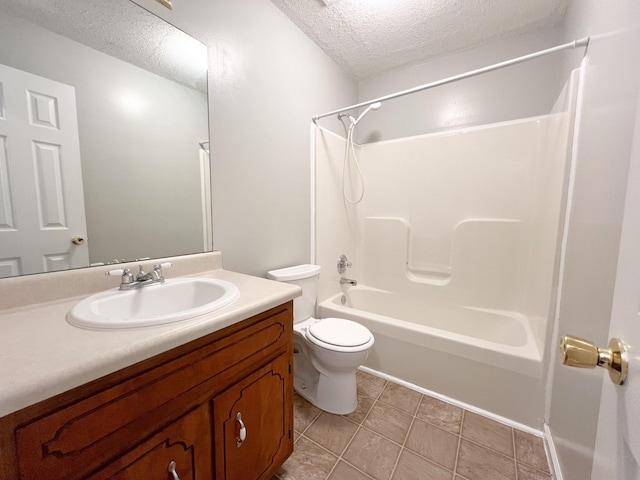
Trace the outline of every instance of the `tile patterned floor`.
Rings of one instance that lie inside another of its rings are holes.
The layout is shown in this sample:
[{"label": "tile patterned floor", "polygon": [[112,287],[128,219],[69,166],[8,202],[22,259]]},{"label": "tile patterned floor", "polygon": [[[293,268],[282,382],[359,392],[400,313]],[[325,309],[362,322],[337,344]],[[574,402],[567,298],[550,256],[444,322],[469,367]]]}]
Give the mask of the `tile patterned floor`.
[{"label": "tile patterned floor", "polygon": [[342,416],[325,413],[296,394],[294,425],[295,435],[294,452],[271,480],[551,480],[542,439],[367,373],[358,371],[358,409],[351,414]]}]

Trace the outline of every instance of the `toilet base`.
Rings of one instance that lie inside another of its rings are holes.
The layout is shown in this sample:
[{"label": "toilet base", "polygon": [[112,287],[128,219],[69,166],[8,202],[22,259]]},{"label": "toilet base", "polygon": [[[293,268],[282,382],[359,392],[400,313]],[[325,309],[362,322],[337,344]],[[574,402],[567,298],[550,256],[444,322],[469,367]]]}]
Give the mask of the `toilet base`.
[{"label": "toilet base", "polygon": [[313,385],[303,382],[296,382],[294,378],[294,390],[301,396],[320,409],[329,413],[341,415],[349,414],[356,410],[358,403],[356,389],[356,377],[354,371],[353,378],[346,378],[340,379],[330,378],[320,374],[318,379],[318,383]]},{"label": "toilet base", "polygon": [[316,370],[306,356],[301,353],[296,353],[294,360],[294,389],[301,396],[317,407],[330,413],[344,415],[351,413],[357,408],[356,370],[349,372],[341,372],[328,376],[321,373]]},{"label": "toilet base", "polygon": [[356,374],[355,370],[351,373],[343,373],[329,377],[322,374],[319,375],[319,378],[315,405],[324,410],[331,413],[343,415],[352,413],[356,409],[358,404],[357,399]]}]

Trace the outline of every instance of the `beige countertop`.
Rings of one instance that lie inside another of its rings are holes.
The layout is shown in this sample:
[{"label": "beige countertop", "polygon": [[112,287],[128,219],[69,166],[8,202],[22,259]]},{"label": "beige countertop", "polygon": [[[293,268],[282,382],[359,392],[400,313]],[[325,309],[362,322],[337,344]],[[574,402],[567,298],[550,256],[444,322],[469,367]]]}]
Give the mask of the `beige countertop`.
[{"label": "beige countertop", "polygon": [[[227,280],[238,286],[241,295],[234,303],[215,312],[188,320],[159,326],[112,330],[88,330],[69,325],[66,320],[67,313],[76,303],[87,295],[63,298],[50,301],[0,310],[0,417],[121,369],[231,325],[256,314],[286,302],[300,295],[300,289],[295,286],[216,268],[208,271],[198,272],[197,276]],[[4,291],[0,282],[0,293],[11,293],[9,287]]]}]

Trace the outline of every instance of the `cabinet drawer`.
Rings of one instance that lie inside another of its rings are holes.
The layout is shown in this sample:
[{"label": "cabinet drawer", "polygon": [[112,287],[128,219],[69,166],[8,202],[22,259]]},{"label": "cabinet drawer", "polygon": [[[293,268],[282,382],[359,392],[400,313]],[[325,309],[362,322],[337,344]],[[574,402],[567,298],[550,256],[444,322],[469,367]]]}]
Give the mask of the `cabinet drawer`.
[{"label": "cabinet drawer", "polygon": [[[209,397],[227,386],[234,375],[288,347],[291,340],[292,317],[291,308],[284,307],[242,322],[249,325],[239,331],[236,327],[229,335],[212,334],[212,341],[208,343],[198,340],[196,348],[157,365],[118,384],[15,429],[15,438],[20,479],[63,479],[85,478],[87,473],[95,470],[140,442],[144,433],[156,430],[159,423],[165,424],[192,407],[205,396]],[[77,398],[73,390],[67,393],[70,399]]]},{"label": "cabinet drawer", "polygon": [[117,480],[170,479],[169,464],[173,462],[175,471],[181,480],[209,480],[213,478],[210,458],[211,454],[210,418],[208,406],[202,405],[164,428],[135,448],[115,460],[106,468],[91,477],[87,480]]}]

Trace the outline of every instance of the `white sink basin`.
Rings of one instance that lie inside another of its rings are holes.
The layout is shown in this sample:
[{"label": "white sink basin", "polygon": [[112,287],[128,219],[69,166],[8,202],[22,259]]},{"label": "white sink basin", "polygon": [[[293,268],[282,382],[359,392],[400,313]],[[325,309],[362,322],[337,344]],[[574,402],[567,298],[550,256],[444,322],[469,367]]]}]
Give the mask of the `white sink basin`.
[{"label": "white sink basin", "polygon": [[76,304],[67,315],[68,322],[78,327],[97,329],[117,329],[158,325],[185,320],[209,313],[229,305],[239,297],[239,291],[235,284],[223,280],[204,278],[169,279],[163,283],[125,291],[113,289],[90,296]]}]

